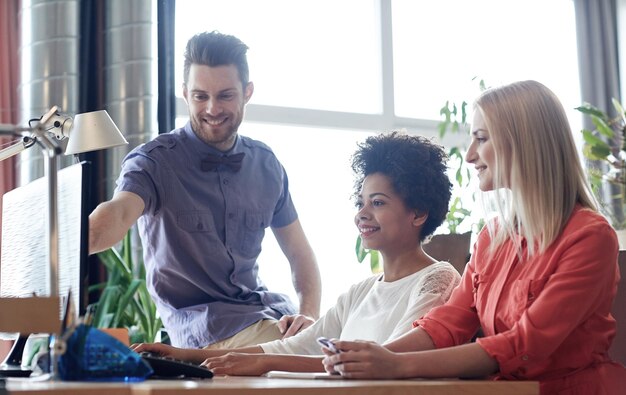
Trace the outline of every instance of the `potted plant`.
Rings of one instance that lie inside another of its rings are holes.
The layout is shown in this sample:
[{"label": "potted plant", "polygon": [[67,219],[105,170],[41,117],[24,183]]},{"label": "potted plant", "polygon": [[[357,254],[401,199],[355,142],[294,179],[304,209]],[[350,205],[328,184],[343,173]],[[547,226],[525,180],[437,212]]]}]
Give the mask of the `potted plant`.
[{"label": "potted plant", "polygon": [[98,254],[107,271],[107,281],[90,287],[89,292],[101,292],[98,302],[91,306],[95,311],[91,324],[97,328],[126,328],[128,332],[130,343],[147,342],[154,342],[162,326],[161,319],[157,316],[156,307],[147,290],[145,280],[145,268],[142,262],[132,258],[131,231],[129,231],[123,240],[121,249],[111,248]]},{"label": "potted plant", "polygon": [[[452,196],[450,208],[445,222],[448,234],[459,234],[458,229],[471,215],[471,210],[467,208],[467,201],[466,197],[469,196],[472,203],[475,201],[473,194],[467,194],[467,188],[470,185],[471,175],[470,169],[465,161],[466,148],[454,143],[448,150],[449,163],[454,172],[455,190],[458,192]],[[441,140],[448,133],[456,134],[460,136],[466,136],[469,132],[469,124],[467,118],[467,107],[468,103],[464,101],[459,105],[453,102],[447,101],[440,110],[440,114],[443,118],[438,125],[438,132]],[[480,81],[481,89],[484,89],[484,82]]]},{"label": "potted plant", "polygon": [[[475,203],[475,194],[469,191],[472,175],[472,171],[465,160],[466,148],[463,144],[469,134],[470,125],[468,121],[467,101],[463,101],[459,104],[447,100],[440,110],[441,120],[438,125],[438,133],[441,140],[448,134],[456,134],[459,142],[448,146],[449,167],[454,171],[453,180],[455,184],[448,213],[445,220],[443,229],[447,232],[436,234],[424,246],[424,250],[433,257],[447,260],[462,273],[469,258],[470,245],[473,232],[477,232],[481,229],[483,224],[482,220],[475,223],[467,224],[471,220],[472,212],[471,208]],[[483,80],[479,80],[479,88],[482,92],[486,87]]]},{"label": "potted plant", "polygon": [[[587,171],[595,194],[600,204],[600,209],[621,237],[626,241],[626,113],[619,100],[613,99],[612,103],[616,116],[612,117],[606,112],[588,103],[575,109],[590,117],[595,129],[591,130],[583,128],[581,132],[584,140],[583,155],[591,161]],[[620,248],[624,249],[626,245],[620,239]]]}]

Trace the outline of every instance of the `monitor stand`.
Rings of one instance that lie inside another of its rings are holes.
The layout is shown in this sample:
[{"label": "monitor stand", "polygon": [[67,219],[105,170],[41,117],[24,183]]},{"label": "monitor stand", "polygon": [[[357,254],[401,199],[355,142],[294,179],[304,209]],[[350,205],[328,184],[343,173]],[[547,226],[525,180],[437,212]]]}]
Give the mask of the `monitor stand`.
[{"label": "monitor stand", "polygon": [[29,377],[33,370],[21,367],[22,357],[28,337],[20,334],[15,341],[11,350],[5,359],[0,365],[0,377]]}]

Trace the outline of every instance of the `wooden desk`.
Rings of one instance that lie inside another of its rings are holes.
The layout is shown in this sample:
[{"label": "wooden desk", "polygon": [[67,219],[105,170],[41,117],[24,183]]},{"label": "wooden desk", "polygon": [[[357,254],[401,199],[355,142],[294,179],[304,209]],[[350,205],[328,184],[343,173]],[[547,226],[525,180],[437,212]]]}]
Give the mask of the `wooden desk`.
[{"label": "wooden desk", "polygon": [[19,382],[11,381],[6,384],[10,395],[175,395],[179,394],[188,395],[310,395],[316,394],[331,395],[408,395],[412,394],[427,395],[488,395],[493,394],[522,395],[539,395],[539,387],[537,382],[519,382],[468,380],[320,380],[309,380],[251,377],[216,377],[210,380],[190,381],[166,381],[150,380],[139,383],[84,383],[62,382]]}]

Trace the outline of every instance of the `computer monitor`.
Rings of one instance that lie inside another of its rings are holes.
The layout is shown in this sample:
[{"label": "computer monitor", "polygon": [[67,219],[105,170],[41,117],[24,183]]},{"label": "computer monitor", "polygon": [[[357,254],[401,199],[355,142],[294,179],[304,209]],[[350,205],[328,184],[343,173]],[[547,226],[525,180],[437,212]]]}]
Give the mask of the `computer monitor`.
[{"label": "computer monitor", "polygon": [[[50,296],[50,291],[47,227],[48,223],[48,204],[47,179],[43,177],[5,193],[3,197],[2,214],[2,233],[0,275],[0,297]],[[58,285],[59,297],[64,301],[71,289],[71,294],[77,315],[84,315],[88,302],[88,223],[89,179],[88,162],[81,162],[57,171],[58,199],[58,255],[59,259],[58,276]]]}]

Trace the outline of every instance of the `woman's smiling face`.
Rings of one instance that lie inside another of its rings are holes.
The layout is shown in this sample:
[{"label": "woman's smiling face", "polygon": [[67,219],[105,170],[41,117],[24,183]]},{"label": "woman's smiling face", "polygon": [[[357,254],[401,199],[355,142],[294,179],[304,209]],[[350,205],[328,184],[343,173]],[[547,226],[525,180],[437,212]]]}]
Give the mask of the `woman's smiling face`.
[{"label": "woman's smiling face", "polygon": [[494,189],[494,179],[496,164],[495,152],[491,138],[484,121],[484,119],[480,111],[475,111],[471,131],[471,135],[472,141],[469,147],[465,158],[467,162],[473,164],[478,173],[479,181],[479,188],[483,191],[489,191]]},{"label": "woman's smiling face", "polygon": [[416,244],[419,240],[420,226],[415,226],[416,213],[408,208],[401,197],[395,190],[389,178],[381,173],[374,173],[365,177],[357,203],[358,212],[355,216],[355,223],[358,227],[364,248],[382,251],[398,246]]}]

